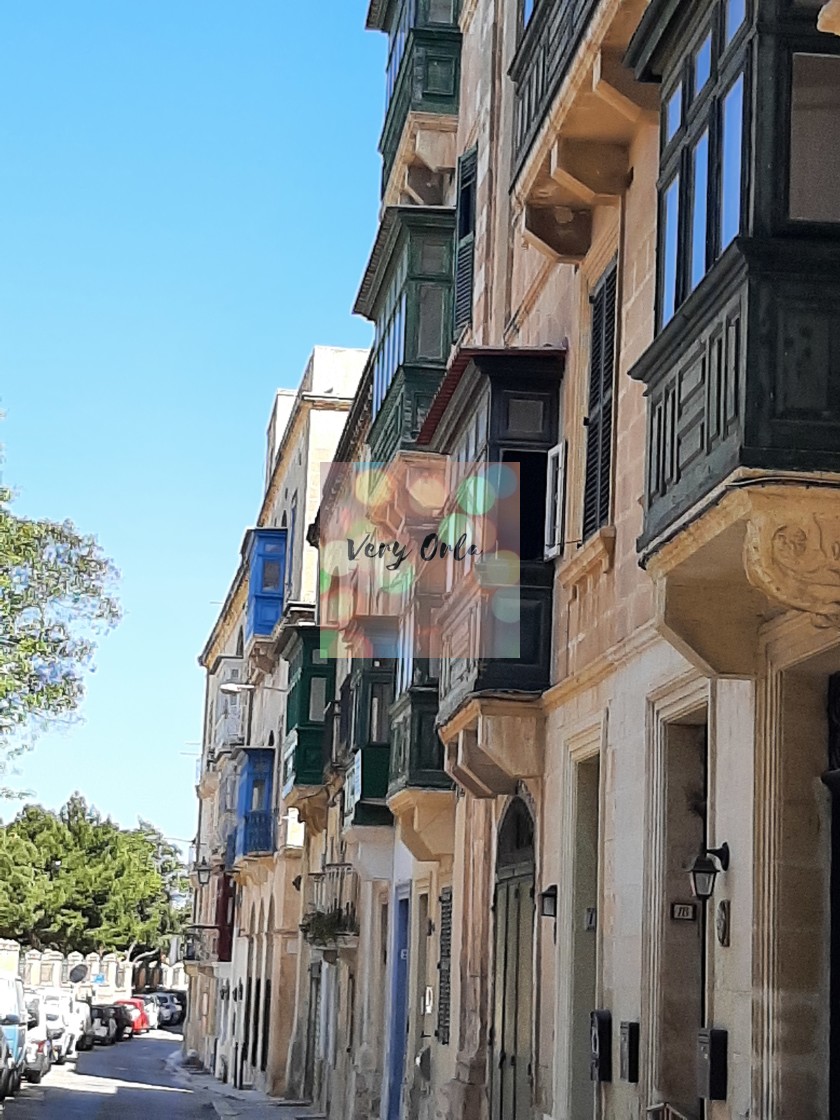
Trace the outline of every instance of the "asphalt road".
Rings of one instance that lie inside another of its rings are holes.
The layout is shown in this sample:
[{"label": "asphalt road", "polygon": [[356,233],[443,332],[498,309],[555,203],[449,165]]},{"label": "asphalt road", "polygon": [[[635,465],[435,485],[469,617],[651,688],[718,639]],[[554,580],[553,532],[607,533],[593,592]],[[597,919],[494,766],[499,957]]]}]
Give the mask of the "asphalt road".
[{"label": "asphalt road", "polygon": [[216,1114],[206,1095],[184,1087],[184,1080],[169,1072],[165,1065],[166,1060],[180,1045],[180,1036],[162,1031],[153,1032],[110,1047],[96,1046],[93,1051],[81,1054],[60,1066],[53,1066],[39,1086],[26,1084],[19,1095],[6,1101],[3,1120],[159,1120],[215,1120]]}]

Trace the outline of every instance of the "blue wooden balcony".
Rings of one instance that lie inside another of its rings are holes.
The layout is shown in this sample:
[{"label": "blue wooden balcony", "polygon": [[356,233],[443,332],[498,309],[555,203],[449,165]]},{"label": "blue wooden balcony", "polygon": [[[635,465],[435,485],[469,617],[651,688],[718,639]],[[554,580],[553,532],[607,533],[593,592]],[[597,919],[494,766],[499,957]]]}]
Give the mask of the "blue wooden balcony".
[{"label": "blue wooden balcony", "polygon": [[265,854],[274,853],[276,841],[275,814],[273,810],[254,810],[246,813],[237,831],[237,858]]}]

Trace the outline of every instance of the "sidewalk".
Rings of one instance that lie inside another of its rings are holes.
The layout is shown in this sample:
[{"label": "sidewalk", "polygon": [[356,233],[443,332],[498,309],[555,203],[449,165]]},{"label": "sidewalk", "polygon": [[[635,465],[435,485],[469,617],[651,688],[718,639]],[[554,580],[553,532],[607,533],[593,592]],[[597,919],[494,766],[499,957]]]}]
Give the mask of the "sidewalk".
[{"label": "sidewalk", "polygon": [[324,1116],[315,1108],[305,1104],[286,1103],[255,1090],[241,1090],[219,1081],[206,1072],[197,1071],[183,1065],[181,1053],[176,1051],[167,1062],[167,1066],[194,1091],[207,1094],[218,1116],[226,1120],[241,1118],[245,1120],[316,1120]]}]

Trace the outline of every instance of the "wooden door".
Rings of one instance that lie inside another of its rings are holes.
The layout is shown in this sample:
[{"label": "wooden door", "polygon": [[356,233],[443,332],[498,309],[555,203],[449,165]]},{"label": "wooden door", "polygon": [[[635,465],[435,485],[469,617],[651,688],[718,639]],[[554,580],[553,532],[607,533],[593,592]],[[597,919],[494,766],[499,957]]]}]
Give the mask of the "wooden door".
[{"label": "wooden door", "polygon": [[514,798],[509,805],[499,828],[494,906],[494,962],[493,1017],[491,1041],[491,1120],[530,1120],[532,1101],[532,1012],[534,897],[534,825],[530,812],[522,799]]},{"label": "wooden door", "polygon": [[531,1113],[532,1005],[533,966],[532,959],[534,903],[533,898],[534,878],[533,871],[499,880],[496,887],[495,901],[494,1001],[491,1094],[491,1120],[529,1120]]}]

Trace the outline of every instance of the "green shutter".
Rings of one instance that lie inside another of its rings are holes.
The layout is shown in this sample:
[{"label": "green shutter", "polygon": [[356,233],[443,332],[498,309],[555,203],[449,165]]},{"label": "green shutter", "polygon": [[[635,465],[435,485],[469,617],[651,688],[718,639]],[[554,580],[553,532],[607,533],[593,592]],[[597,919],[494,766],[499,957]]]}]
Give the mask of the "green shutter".
[{"label": "green shutter", "polygon": [[476,203],[477,149],[473,148],[460,157],[458,164],[458,176],[456,218],[455,294],[454,301],[454,331],[456,335],[472,321],[475,243]]},{"label": "green shutter", "polygon": [[583,538],[587,539],[609,521],[610,510],[613,393],[615,358],[617,271],[614,263],[596,287],[591,300],[592,308],[591,343],[586,449],[586,464],[583,517]]}]

